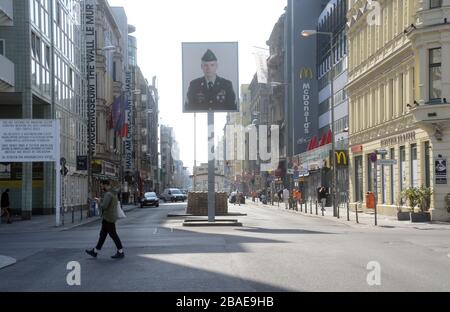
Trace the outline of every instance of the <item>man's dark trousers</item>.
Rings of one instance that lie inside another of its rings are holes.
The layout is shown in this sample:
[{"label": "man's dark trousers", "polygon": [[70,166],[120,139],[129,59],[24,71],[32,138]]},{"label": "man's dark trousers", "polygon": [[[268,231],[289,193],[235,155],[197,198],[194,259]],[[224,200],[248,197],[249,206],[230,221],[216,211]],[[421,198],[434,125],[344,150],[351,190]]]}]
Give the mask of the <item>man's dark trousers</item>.
[{"label": "man's dark trousers", "polygon": [[104,220],[102,221],[102,226],[98,243],[96,247],[97,250],[101,250],[108,234],[113,240],[118,250],[119,250],[123,249],[121,241],[116,231],[116,228],[115,223],[111,223]]}]

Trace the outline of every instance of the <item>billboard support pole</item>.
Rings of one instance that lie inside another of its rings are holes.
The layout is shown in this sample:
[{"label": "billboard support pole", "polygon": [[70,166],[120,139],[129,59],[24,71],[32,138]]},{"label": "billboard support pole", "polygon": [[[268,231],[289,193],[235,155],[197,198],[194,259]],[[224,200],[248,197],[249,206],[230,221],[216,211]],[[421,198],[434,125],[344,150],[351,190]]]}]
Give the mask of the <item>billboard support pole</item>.
[{"label": "billboard support pole", "polygon": [[215,153],[214,138],[214,113],[211,109],[208,113],[208,222],[215,222],[215,156],[214,158]]}]

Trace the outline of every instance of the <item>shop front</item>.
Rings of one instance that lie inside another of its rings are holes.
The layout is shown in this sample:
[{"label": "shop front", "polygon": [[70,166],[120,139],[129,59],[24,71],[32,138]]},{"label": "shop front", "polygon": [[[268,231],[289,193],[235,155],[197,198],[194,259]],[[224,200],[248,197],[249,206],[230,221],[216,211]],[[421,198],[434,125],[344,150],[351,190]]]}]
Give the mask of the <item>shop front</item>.
[{"label": "shop front", "polygon": [[[414,120],[409,116],[404,122],[403,131],[399,132],[397,128],[389,127],[384,130],[385,135],[374,140],[352,145],[350,155],[350,200],[353,207],[357,205],[367,211],[366,193],[371,192],[377,193],[377,209],[380,214],[395,216],[397,212],[410,210],[409,204],[402,194],[407,188],[430,188],[433,194],[424,209],[430,212],[432,220],[448,221],[450,216],[445,202],[446,196],[449,193],[447,175],[448,143],[438,139],[423,129],[414,127]],[[378,153],[377,159],[388,159],[395,160],[394,165],[377,165],[371,158],[374,153]],[[353,140],[354,143],[359,143],[357,139],[364,138],[356,136]]]}]

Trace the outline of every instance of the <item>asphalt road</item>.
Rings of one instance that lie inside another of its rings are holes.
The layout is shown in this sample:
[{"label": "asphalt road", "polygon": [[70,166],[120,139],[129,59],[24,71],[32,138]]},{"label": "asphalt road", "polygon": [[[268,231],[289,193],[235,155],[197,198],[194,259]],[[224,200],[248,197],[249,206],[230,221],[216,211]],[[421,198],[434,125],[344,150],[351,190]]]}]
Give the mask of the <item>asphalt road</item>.
[{"label": "asphalt road", "polygon": [[[304,216],[287,212],[281,209],[244,206],[230,206],[231,211],[247,213],[247,217],[238,217],[244,226],[240,228],[190,228],[182,226],[183,218],[167,218],[168,213],[184,212],[185,204],[163,204],[158,208],[136,209],[128,213],[128,218],[119,222],[118,230],[125,247],[126,258],[122,260],[113,260],[109,257],[116,252],[109,237],[104,249],[98,259],[91,259],[84,253],[84,249],[93,247],[97,239],[100,223],[96,222],[64,232],[51,231],[5,235],[0,236],[0,255],[16,258],[18,263],[0,270],[0,291],[195,291],[232,292],[273,291],[450,291],[450,227],[428,230],[397,228],[378,228],[346,225],[318,217]],[[69,286],[67,282],[67,264],[73,261],[80,263],[81,286]]]}]

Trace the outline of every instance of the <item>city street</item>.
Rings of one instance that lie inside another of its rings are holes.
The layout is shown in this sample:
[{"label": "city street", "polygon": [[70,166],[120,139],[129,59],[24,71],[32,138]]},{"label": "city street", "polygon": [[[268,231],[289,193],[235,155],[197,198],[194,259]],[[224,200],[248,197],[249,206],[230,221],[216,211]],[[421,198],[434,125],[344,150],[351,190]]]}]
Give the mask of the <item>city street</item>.
[{"label": "city street", "polygon": [[[0,237],[0,255],[16,259],[17,263],[0,270],[0,291],[160,291],[193,292],[314,291],[450,291],[450,226],[416,228],[392,227],[375,227],[337,222],[329,218],[310,216],[290,212],[276,206],[272,207],[254,205],[230,206],[230,211],[248,214],[237,219],[244,224],[241,228],[221,227],[182,227],[182,217],[168,218],[168,213],[183,213],[186,204],[163,204],[158,208],[135,209],[127,213],[127,219],[119,222],[118,231],[125,246],[126,259],[116,261],[109,257],[116,252],[109,237],[104,249],[97,259],[90,258],[83,252],[87,248],[92,248],[97,240],[100,222],[96,221],[70,230],[31,232],[29,227],[25,232],[3,233]],[[70,261],[79,261],[81,268],[81,286],[68,286],[66,276],[69,272],[66,267]],[[367,279],[373,269],[367,267],[372,261],[379,264],[381,285],[369,286]]]}]

